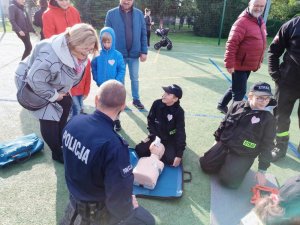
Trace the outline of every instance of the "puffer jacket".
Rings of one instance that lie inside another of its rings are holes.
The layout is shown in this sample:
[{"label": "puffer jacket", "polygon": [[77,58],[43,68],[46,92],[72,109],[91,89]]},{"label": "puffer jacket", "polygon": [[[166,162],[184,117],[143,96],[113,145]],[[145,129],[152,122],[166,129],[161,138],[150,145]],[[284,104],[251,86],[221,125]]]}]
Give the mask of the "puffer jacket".
[{"label": "puffer jacket", "polygon": [[44,12],[42,17],[43,25],[43,31],[45,38],[50,38],[51,36],[59,34],[65,31],[67,27],[71,27],[76,24],[81,22],[80,15],[77,9],[72,6],[71,6],[65,10],[59,7],[55,6],[49,4],[47,11]]},{"label": "puffer jacket", "polygon": [[[216,141],[221,141],[225,146],[229,148],[229,151],[233,152],[241,156],[255,157],[259,156],[259,169],[266,170],[270,166],[271,156],[271,150],[275,147],[273,142],[276,133],[275,128],[275,119],[269,110],[252,110],[248,101],[241,101],[233,104],[226,116],[214,134]],[[276,105],[276,101],[274,99],[268,104],[272,105]]]},{"label": "puffer jacket", "polygon": [[[124,83],[125,71],[125,65],[123,57],[121,53],[115,49],[115,33],[113,29],[109,27],[104,27],[100,32],[100,41],[102,49],[99,54],[99,56],[95,57],[92,61],[91,66],[92,64],[92,70],[93,78],[97,85],[98,86],[99,86],[104,82],[111,79],[114,79],[121,82],[122,83]],[[107,50],[104,47],[102,41],[103,35],[104,33],[108,33],[111,35],[112,39],[111,48]]]},{"label": "puffer jacket", "polygon": [[266,48],[266,26],[264,22],[262,17],[256,18],[251,15],[247,10],[244,10],[233,25],[230,32],[226,46],[225,56],[224,60],[226,68],[233,68],[240,71],[256,71],[259,69],[264,57],[264,52]]}]

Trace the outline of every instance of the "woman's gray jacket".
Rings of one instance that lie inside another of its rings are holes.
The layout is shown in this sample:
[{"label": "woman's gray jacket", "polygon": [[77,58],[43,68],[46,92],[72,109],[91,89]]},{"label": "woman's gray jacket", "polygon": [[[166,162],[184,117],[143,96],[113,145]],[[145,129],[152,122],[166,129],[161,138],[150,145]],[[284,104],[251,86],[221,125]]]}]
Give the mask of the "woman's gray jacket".
[{"label": "woman's gray jacket", "polygon": [[[71,54],[67,44],[66,38],[64,33],[63,33],[48,39],[46,39],[38,43],[34,49],[31,55],[22,61],[20,63],[16,71],[15,78],[17,88],[19,88],[23,79],[25,74],[27,73],[25,80],[29,84],[33,91],[41,97],[50,101],[50,104],[36,111],[32,111],[33,115],[38,119],[55,121],[59,121],[63,111],[62,108],[56,101],[60,93],[68,93],[72,87],[78,84],[82,78],[83,72],[77,74],[75,68],[75,60]],[[85,63],[86,66],[87,61]]]}]

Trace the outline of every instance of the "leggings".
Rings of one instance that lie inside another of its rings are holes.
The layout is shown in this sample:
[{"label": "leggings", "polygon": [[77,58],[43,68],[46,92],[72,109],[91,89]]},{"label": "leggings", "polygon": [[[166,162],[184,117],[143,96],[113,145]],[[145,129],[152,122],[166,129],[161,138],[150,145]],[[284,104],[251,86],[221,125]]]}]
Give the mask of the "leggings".
[{"label": "leggings", "polygon": [[42,120],[41,118],[40,123],[40,130],[43,138],[51,150],[53,155],[58,155],[62,154],[62,148],[61,150],[62,140],[62,131],[64,128],[67,122],[68,117],[70,112],[70,109],[72,105],[72,98],[68,95],[69,96],[65,96],[62,100],[57,102],[58,104],[62,106],[63,110],[63,113],[60,119],[60,121]]},{"label": "leggings", "polygon": [[22,58],[22,60],[26,58],[29,54],[30,55],[32,49],[32,45],[30,40],[30,36],[29,33],[25,33],[25,36],[21,36],[20,34],[16,32],[17,36],[21,39],[23,43],[25,48]]}]

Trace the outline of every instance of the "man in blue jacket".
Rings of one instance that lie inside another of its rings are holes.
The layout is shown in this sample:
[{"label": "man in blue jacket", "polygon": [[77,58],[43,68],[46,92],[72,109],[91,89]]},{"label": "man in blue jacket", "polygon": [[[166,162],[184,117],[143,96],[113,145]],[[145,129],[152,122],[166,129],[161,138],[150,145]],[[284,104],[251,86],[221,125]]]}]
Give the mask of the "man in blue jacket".
[{"label": "man in blue jacket", "polygon": [[129,159],[128,144],[114,130],[114,121],[119,114],[125,107],[126,92],[124,86],[119,82],[115,80],[110,80],[102,84],[95,99],[96,111],[90,115],[79,115],[71,119],[63,131],[63,136],[62,140],[65,164],[65,174],[66,182],[70,195],[70,202],[66,210],[65,215],[61,222],[61,225],[82,225],[91,224],[96,225],[105,224],[112,225],[116,224],[123,225],[154,225],[155,221],[152,215],[145,209],[138,205],[136,198],[132,195],[133,181],[132,166]]},{"label": "man in blue jacket", "polygon": [[131,89],[133,100],[133,105],[139,109],[144,109],[144,105],[141,103],[139,93],[139,58],[141,62],[146,61],[148,49],[147,44],[147,34],[145,22],[143,12],[133,6],[134,0],[120,0],[120,4],[119,6],[108,11],[106,17],[105,21],[105,25],[114,29],[116,36],[116,49],[121,52],[124,58],[125,63],[128,64],[129,73],[131,81]]}]

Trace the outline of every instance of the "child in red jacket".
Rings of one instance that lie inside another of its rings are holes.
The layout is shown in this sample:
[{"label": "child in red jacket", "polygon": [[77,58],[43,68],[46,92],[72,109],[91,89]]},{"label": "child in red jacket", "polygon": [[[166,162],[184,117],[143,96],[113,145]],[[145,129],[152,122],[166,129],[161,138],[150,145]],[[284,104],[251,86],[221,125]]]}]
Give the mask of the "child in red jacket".
[{"label": "child in red jacket", "polygon": [[71,92],[73,102],[72,109],[72,116],[79,115],[77,114],[83,113],[84,109],[83,100],[85,100],[88,95],[90,90],[91,78],[91,72],[90,68],[91,68],[90,60],[88,60],[87,66],[86,66],[84,74],[82,79],[79,84],[73,87],[70,92]]}]

